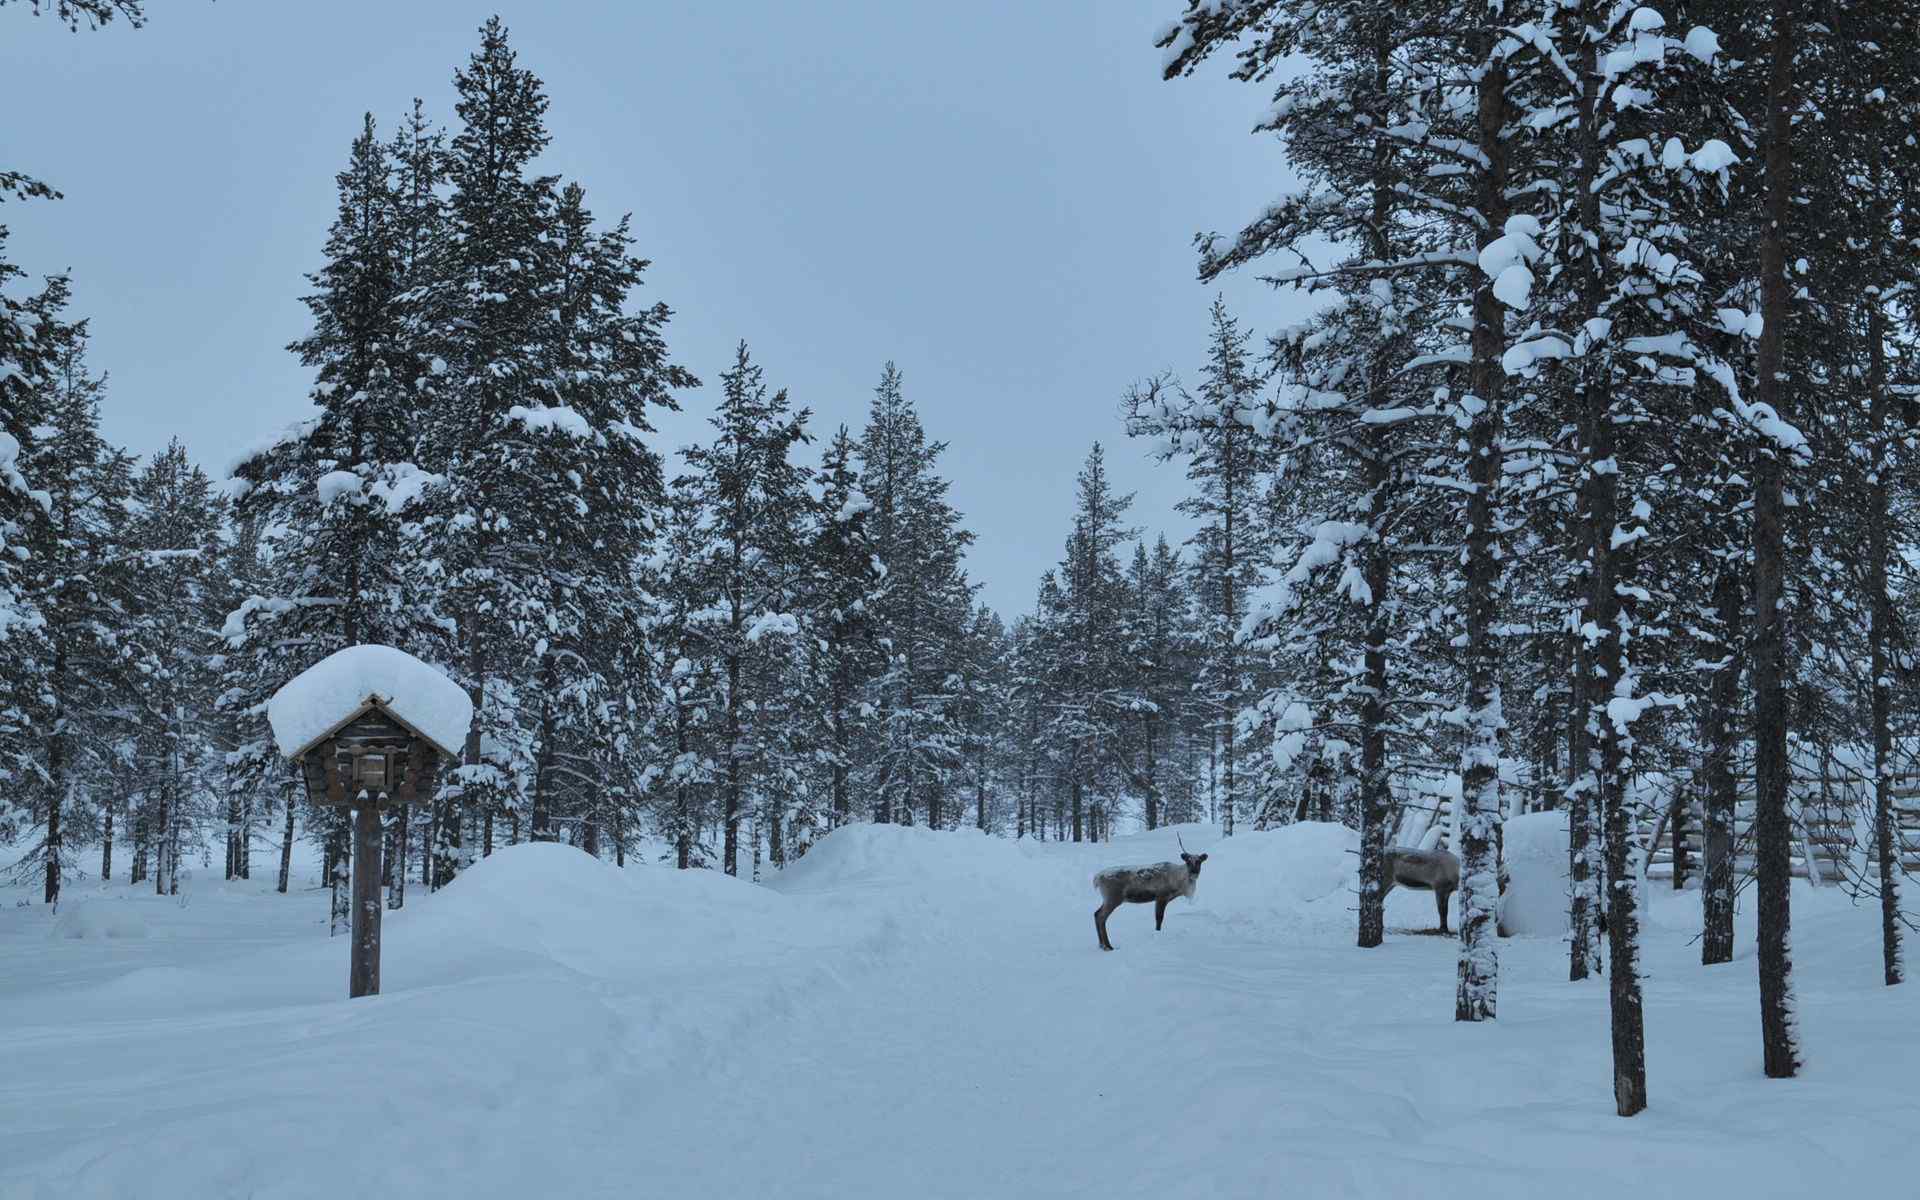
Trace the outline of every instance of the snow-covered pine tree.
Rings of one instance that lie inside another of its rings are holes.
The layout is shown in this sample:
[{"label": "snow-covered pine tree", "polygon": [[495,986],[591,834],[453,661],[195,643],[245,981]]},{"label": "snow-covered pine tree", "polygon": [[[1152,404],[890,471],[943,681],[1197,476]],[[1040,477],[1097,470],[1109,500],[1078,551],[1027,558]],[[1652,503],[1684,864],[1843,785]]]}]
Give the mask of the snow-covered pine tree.
[{"label": "snow-covered pine tree", "polygon": [[[193,841],[213,813],[204,806],[225,776],[224,764],[216,760],[211,718],[218,681],[219,628],[229,610],[216,604],[227,505],[204,472],[188,460],[185,447],[176,439],[142,468],[132,481],[125,554],[133,568],[134,628],[146,663],[138,693],[130,698],[128,724],[135,737],[134,777],[157,894],[175,894],[183,841]],[[229,822],[229,842],[239,835]]]},{"label": "snow-covered pine tree", "polygon": [[919,810],[935,828],[943,824],[941,801],[960,760],[962,739],[952,688],[974,592],[961,563],[972,536],[946,498],[951,484],[936,471],[945,443],[928,440],[917,411],[905,395],[900,372],[890,362],[885,366],[858,449],[860,488],[872,506],[867,515],[868,532],[884,582],[869,607],[884,661],[866,686],[863,702],[873,714],[864,751],[859,790],[874,796],[874,820],[911,823]]},{"label": "snow-covered pine tree", "polygon": [[47,661],[44,618],[31,585],[34,552],[46,553],[51,540],[48,520],[51,497],[23,471],[44,421],[43,392],[59,326],[47,319],[66,287],[64,279],[51,281],[39,295],[16,296],[11,286],[25,273],[5,257],[6,228],[0,224],[0,797],[0,840],[16,840],[27,815],[17,799],[28,795],[28,781],[38,776],[32,752],[32,710],[39,703]]},{"label": "snow-covered pine tree", "polygon": [[1012,747],[1010,716],[1012,692],[1010,642],[1004,623],[994,611],[983,604],[976,605],[965,632],[963,661],[957,688],[962,697],[959,707],[965,751],[964,774],[972,794],[973,826],[985,834],[998,831],[1004,823],[1001,800],[1005,791],[1004,778]]},{"label": "snow-covered pine tree", "polygon": [[[288,348],[315,372],[313,414],[235,461],[228,489],[238,524],[258,530],[272,562],[259,591],[245,597],[224,621],[222,713],[233,723],[228,789],[280,795],[294,805],[303,789],[284,787],[287,772],[265,727],[265,703],[290,678],[341,647],[366,643],[391,644],[430,660],[444,657],[445,634],[427,589],[432,585],[415,552],[415,507],[433,480],[413,464],[417,381],[429,368],[418,342],[410,297],[424,284],[403,239],[393,165],[368,116],[351,148],[347,167],[336,177],[339,205],[324,248],[325,263],[309,277],[313,330]],[[344,821],[334,813],[327,826],[333,866],[345,855]]]},{"label": "snow-covered pine tree", "polygon": [[[703,604],[690,615],[718,684],[719,724],[715,747],[722,807],[722,869],[729,875],[738,871],[740,825],[760,797],[758,774],[767,767],[782,729],[767,709],[778,666],[798,652],[806,633],[795,610],[803,582],[809,469],[791,458],[795,447],[807,440],[808,409],[794,411],[784,390],[771,393],[743,341],[731,369],[721,376],[722,396],[712,419],[714,441],[682,450],[687,470],[675,483],[699,505],[701,534],[696,587]],[[776,840],[782,821],[765,822]]]},{"label": "snow-covered pine tree", "polygon": [[701,500],[691,479],[677,479],[670,485],[667,509],[652,552],[641,569],[650,605],[646,634],[655,686],[645,733],[656,754],[648,778],[655,799],[656,823],[672,841],[678,869],[707,865],[712,857],[700,838],[710,816],[712,790],[717,778],[713,742],[720,703],[713,656],[709,654],[702,617],[708,608],[703,557],[707,541]]},{"label": "snow-covered pine tree", "polygon": [[440,790],[436,855],[448,868],[473,855],[462,828],[472,816],[489,832],[494,817],[517,807],[529,741],[515,703],[530,698],[513,681],[536,654],[544,547],[536,525],[522,533],[513,522],[536,514],[540,491],[554,482],[522,473],[540,438],[566,436],[544,413],[551,405],[551,241],[556,200],[552,178],[530,174],[533,162],[548,144],[545,87],[534,73],[519,66],[504,23],[496,15],[481,26],[481,45],[454,77],[460,125],[443,160],[450,190],[432,276],[411,296],[419,334],[431,354],[417,383],[426,407],[412,431],[419,463],[443,478],[423,512],[424,560],[455,630],[449,666],[474,701],[474,715],[460,763]]},{"label": "snow-covered pine tree", "polygon": [[[1558,23],[1516,31],[1516,39],[1556,47],[1547,61],[1566,70],[1540,70],[1528,95],[1536,127],[1555,130],[1534,169],[1543,183],[1568,175],[1574,180],[1543,239],[1498,256],[1531,278],[1535,260],[1552,259],[1550,284],[1535,295],[1531,286],[1502,299],[1534,320],[1503,358],[1502,368],[1525,386],[1539,378],[1561,413],[1540,412],[1538,446],[1545,466],[1570,429],[1578,450],[1569,464],[1580,487],[1578,557],[1587,588],[1578,619],[1587,762],[1577,764],[1570,816],[1575,833],[1584,833],[1584,805],[1598,804],[1605,833],[1609,971],[1617,1112],[1628,1117],[1646,1107],[1644,1041],[1637,959],[1640,928],[1637,889],[1619,884],[1634,877],[1629,780],[1643,764],[1636,754],[1652,750],[1650,713],[1677,702],[1648,686],[1668,619],[1657,608],[1673,589],[1658,585],[1647,568],[1656,504],[1672,510],[1668,465],[1675,438],[1686,426],[1668,417],[1667,397],[1693,383],[1701,365],[1709,378],[1728,378],[1728,369],[1692,341],[1693,332],[1714,322],[1684,233],[1701,191],[1725,195],[1726,143],[1707,139],[1689,153],[1667,114],[1668,77],[1713,59],[1712,35],[1702,28],[1683,40],[1669,36],[1658,12],[1589,1],[1552,12]],[[1574,946],[1585,966],[1586,928],[1576,892]],[[1564,379],[1543,367],[1562,361],[1569,367]]]},{"label": "snow-covered pine tree", "polygon": [[[1849,279],[1864,280],[1855,324],[1864,337],[1865,429],[1850,421],[1856,444],[1846,460],[1857,472],[1850,491],[1864,508],[1868,548],[1861,572],[1867,607],[1866,713],[1873,768],[1872,842],[1869,854],[1881,915],[1883,980],[1892,987],[1905,979],[1898,820],[1893,793],[1897,768],[1893,723],[1896,683],[1913,676],[1912,657],[1900,651],[1907,636],[1898,617],[1892,576],[1899,515],[1912,513],[1913,419],[1916,415],[1911,380],[1899,380],[1898,329],[1914,329],[1916,296],[1920,296],[1919,235],[1895,216],[1920,189],[1920,92],[1888,84],[1904,74],[1910,82],[1920,66],[1920,6],[1904,2],[1874,12],[1870,37],[1848,47],[1855,64],[1835,82],[1836,104],[1824,105],[1842,124],[1847,197],[1857,205],[1860,224],[1846,239]],[[1905,404],[1895,392],[1905,382]]]},{"label": "snow-covered pine tree", "polygon": [[1195,685],[1191,599],[1187,592],[1184,565],[1162,533],[1149,551],[1144,538],[1137,543],[1126,575],[1122,635],[1125,657],[1123,681],[1128,701],[1118,734],[1120,768],[1140,798],[1142,824],[1148,831],[1167,820],[1165,795],[1176,744],[1188,719],[1188,700]]},{"label": "snow-covered pine tree", "polygon": [[534,767],[529,828],[533,840],[553,840],[560,832],[554,820],[563,778],[596,813],[584,828],[596,842],[606,820],[605,803],[624,727],[614,728],[614,715],[638,711],[647,677],[621,678],[613,650],[637,637],[644,623],[632,576],[666,500],[660,460],[643,439],[651,430],[648,407],[677,408],[671,389],[698,385],[693,375],[668,362],[663,333],[670,312],[663,303],[632,313],[626,308],[646,264],[632,255],[628,221],[596,231],[579,184],[562,189],[550,233],[544,236],[543,332],[548,404],[510,407],[506,422],[482,451],[503,461],[495,477],[518,481],[514,506],[495,500],[508,523],[499,543],[513,546],[521,609],[508,616],[509,662],[524,661],[532,689],[524,709],[534,731]]},{"label": "snow-covered pine tree", "polygon": [[1119,794],[1120,736],[1135,699],[1125,653],[1126,590],[1116,550],[1136,533],[1121,524],[1133,497],[1112,492],[1102,447],[1095,443],[1076,479],[1074,521],[1058,571],[1057,610],[1049,614],[1054,636],[1052,711],[1043,734],[1057,748],[1071,805],[1071,840],[1080,841],[1087,836],[1089,819],[1099,820]]},{"label": "snow-covered pine tree", "polygon": [[15,869],[40,875],[45,903],[57,903],[73,856],[70,822],[82,817],[84,795],[112,771],[111,758],[129,726],[127,698],[137,692],[135,680],[152,665],[134,631],[134,565],[128,552],[127,513],[132,460],[100,438],[99,402],[106,381],[87,367],[87,323],[62,320],[67,294],[65,280],[55,280],[36,316],[47,325],[54,349],[31,405],[37,424],[19,468],[44,491],[46,520],[33,526],[41,537],[29,541],[25,588],[42,620],[46,666],[26,727],[32,773],[33,819],[42,834]]},{"label": "snow-covered pine tree", "polygon": [[1791,573],[1785,537],[1788,462],[1805,440],[1793,423],[1798,403],[1786,371],[1785,350],[1794,311],[1792,286],[1787,275],[1791,246],[1804,223],[1794,219],[1794,111],[1801,106],[1795,75],[1809,5],[1803,0],[1772,0],[1769,12],[1742,41],[1767,68],[1763,96],[1747,115],[1763,158],[1764,219],[1758,244],[1761,324],[1753,402],[1760,421],[1767,422],[1773,444],[1760,447],[1755,457],[1752,513],[1754,622],[1751,646],[1754,701],[1756,890],[1764,1072],[1770,1077],[1793,1077],[1800,1064],[1790,945],[1790,844],[1788,726],[1788,657],[1785,595]]},{"label": "snow-covered pine tree", "polygon": [[1267,459],[1261,376],[1250,354],[1250,336],[1216,299],[1212,310],[1208,352],[1197,395],[1162,377],[1130,393],[1124,402],[1128,435],[1145,438],[1162,459],[1184,458],[1195,491],[1178,506],[1200,526],[1191,537],[1193,589],[1200,599],[1201,677],[1199,699],[1208,709],[1220,757],[1219,820],[1224,834],[1231,836],[1246,788],[1237,735],[1240,712],[1254,699],[1240,638],[1251,594],[1265,584],[1271,567],[1272,530],[1263,517],[1261,478]]},{"label": "snow-covered pine tree", "polygon": [[[248,783],[249,770],[235,760],[250,731],[250,721],[244,714],[220,706],[220,691],[226,676],[227,644],[218,634],[224,627],[226,615],[236,609],[248,596],[260,593],[265,576],[258,521],[229,521],[225,536],[214,549],[216,560],[206,584],[204,622],[217,636],[204,647],[211,679],[202,712],[218,771],[213,786],[223,808],[225,828],[225,878],[250,878],[252,838],[257,818],[265,813],[267,805]],[[232,508],[223,494],[215,494],[225,510]]]},{"label": "snow-covered pine tree", "polygon": [[826,774],[826,821],[831,828],[853,819],[850,774],[867,718],[860,701],[861,691],[880,666],[874,640],[874,603],[882,581],[868,530],[871,503],[859,488],[857,445],[844,424],[827,443],[817,475],[821,492],[808,529],[805,605],[808,615],[808,672],[814,688],[812,711],[818,724],[812,737]]}]

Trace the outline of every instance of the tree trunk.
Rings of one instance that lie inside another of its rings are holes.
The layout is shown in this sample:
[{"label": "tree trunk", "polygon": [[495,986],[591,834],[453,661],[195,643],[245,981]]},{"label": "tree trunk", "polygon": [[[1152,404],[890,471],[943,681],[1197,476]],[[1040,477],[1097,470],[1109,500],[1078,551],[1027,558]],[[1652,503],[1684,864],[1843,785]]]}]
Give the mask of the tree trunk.
[{"label": "tree trunk", "polygon": [[1899,909],[1899,849],[1896,845],[1892,790],[1894,767],[1890,722],[1892,666],[1888,649],[1893,627],[1889,586],[1889,488],[1887,475],[1893,469],[1887,438],[1889,397],[1886,382],[1885,303],[1877,292],[1871,298],[1868,331],[1872,471],[1869,506],[1870,659],[1872,696],[1871,713],[1875,771],[1874,820],[1874,857],[1878,868],[1885,985],[1903,983],[1904,972],[1901,919]]},{"label": "tree trunk", "polygon": [[[1387,552],[1377,539],[1369,544],[1363,572],[1373,600],[1369,615],[1364,656],[1365,690],[1361,708],[1361,836],[1358,946],[1365,949],[1380,946],[1384,938],[1384,862],[1392,810],[1386,743],[1387,656],[1388,622],[1385,610],[1389,580]],[[1377,531],[1387,503],[1387,472],[1384,458],[1376,455],[1369,458],[1370,520]]]},{"label": "tree trunk", "polygon": [[249,794],[241,800],[241,820],[236,851],[238,859],[239,877],[243,879],[250,879],[251,849],[251,820],[253,812],[252,796]]},{"label": "tree trunk", "polygon": [[[1787,700],[1785,613],[1785,446],[1761,446],[1756,460],[1753,513],[1755,631],[1752,644],[1755,709],[1756,812],[1755,817],[1758,962],[1765,1075],[1775,1078],[1794,1077],[1799,1065],[1790,960],[1790,825],[1788,809]],[[1766,210],[1760,245],[1763,329],[1759,342],[1755,402],[1785,422],[1790,420],[1783,381],[1785,329],[1790,311],[1785,239],[1791,199],[1791,146],[1792,62],[1797,34],[1793,0],[1773,0],[1771,60],[1767,93]]]},{"label": "tree trunk", "polygon": [[240,797],[237,793],[229,795],[227,803],[227,831],[226,878],[230,880],[241,877],[243,873],[243,862]]},{"label": "tree trunk", "polygon": [[287,894],[289,886],[290,868],[295,829],[296,801],[292,789],[287,789],[285,807],[286,811],[276,889],[279,894]]},{"label": "tree trunk", "polygon": [[[552,819],[552,793],[553,789],[555,724],[551,697],[555,690],[551,655],[542,662],[539,685],[542,695],[539,729],[539,748],[536,755],[534,789],[530,826],[530,839],[535,842],[555,841]],[[488,854],[492,850],[488,836]]]},{"label": "tree trunk", "polygon": [[[1632,882],[1630,817],[1624,779],[1631,766],[1631,728],[1614,720],[1608,702],[1614,695],[1628,695],[1631,677],[1625,645],[1631,618],[1620,591],[1628,550],[1615,544],[1620,516],[1612,368],[1605,345],[1590,346],[1581,381],[1581,422],[1585,447],[1584,492],[1588,541],[1586,628],[1595,631],[1590,637],[1587,694],[1591,800],[1601,808],[1607,884],[1606,903],[1612,1062],[1616,1113],[1633,1117],[1647,1106],[1643,999],[1638,967],[1639,935],[1638,893]],[[1607,248],[1600,243],[1599,130],[1603,115],[1596,37],[1583,37],[1579,208],[1589,243],[1582,257],[1581,300],[1583,311],[1597,318],[1604,309],[1606,291],[1599,267]],[[1583,27],[1590,31],[1605,28],[1608,12],[1601,0],[1587,0],[1582,11]]]},{"label": "tree trunk", "polygon": [[[1474,293],[1470,389],[1477,408],[1469,408],[1467,517],[1464,609],[1466,621],[1466,742],[1462,757],[1459,913],[1460,947],[1457,976],[1456,1021],[1492,1020],[1497,1014],[1498,957],[1495,922],[1497,898],[1496,826],[1500,820],[1499,737],[1503,725],[1497,648],[1493,642],[1501,565],[1497,555],[1494,494],[1502,472],[1498,448],[1505,313],[1489,278],[1482,278]],[[1487,161],[1479,182],[1479,207],[1485,223],[1479,236],[1482,249],[1501,233],[1507,215],[1505,130],[1507,114],[1505,61],[1492,56],[1491,38],[1483,38],[1483,68],[1478,88],[1478,148]]]},{"label": "tree trunk", "polygon": [[986,776],[986,755],[984,747],[980,753],[976,768],[976,826],[982,833],[987,832],[989,827]]},{"label": "tree trunk", "polygon": [[[464,814],[477,802],[490,816],[495,799],[491,785],[475,789],[473,777],[483,764],[482,726],[485,698],[485,678],[486,662],[482,636],[471,618],[461,624],[461,631],[468,641],[468,691],[473,713],[462,750],[462,765],[465,770],[446,800],[439,818],[439,843],[436,847],[434,891],[446,886],[464,866]],[[470,795],[470,788],[479,791],[479,796]]]},{"label": "tree trunk", "polygon": [[134,801],[129,815],[133,826],[132,841],[132,859],[129,876],[129,883],[138,885],[148,877],[148,868],[150,840],[149,830],[148,795],[142,791]]},{"label": "tree trunk", "polygon": [[1156,829],[1160,823],[1159,784],[1159,771],[1155,735],[1157,731],[1157,715],[1148,712],[1143,718],[1144,759],[1146,784],[1143,801],[1143,813],[1145,828],[1150,831]]},{"label": "tree trunk", "polygon": [[1568,820],[1569,842],[1570,944],[1569,981],[1578,981],[1600,972],[1595,887],[1599,873],[1594,870],[1592,796],[1586,734],[1588,682],[1592,669],[1584,642],[1574,649],[1570,724],[1568,734]]},{"label": "tree trunk", "polygon": [[[1389,442],[1383,427],[1371,424],[1366,430],[1362,468],[1367,491],[1369,539],[1364,546],[1362,572],[1370,597],[1362,662],[1365,679],[1360,710],[1360,826],[1358,947],[1377,948],[1384,942],[1385,855],[1393,809],[1387,758],[1387,646],[1390,630],[1386,611],[1391,577],[1385,532],[1390,496]],[[1392,170],[1393,143],[1387,136],[1373,138],[1370,188],[1375,256],[1390,262],[1394,248],[1389,239],[1394,201]],[[1373,32],[1373,93],[1384,109],[1390,103],[1392,54],[1396,41],[1392,6],[1386,6]],[[1370,362],[1369,407],[1389,408],[1386,384],[1391,367],[1384,354]]]},{"label": "tree trunk", "polygon": [[1734,949],[1734,906],[1736,891],[1735,827],[1738,793],[1733,763],[1737,748],[1735,713],[1740,668],[1732,644],[1741,615],[1742,589],[1736,567],[1723,564],[1715,583],[1715,607],[1726,657],[1710,681],[1704,724],[1703,866],[1702,875],[1702,965],[1731,962]]},{"label": "tree trunk", "polygon": [[737,876],[737,862],[742,785],[739,760],[740,727],[739,710],[740,664],[738,654],[733,654],[727,659],[728,693],[726,710],[727,730],[727,750],[725,788],[723,869],[728,876]]},{"label": "tree trunk", "polygon": [[333,809],[328,815],[330,826],[328,837],[328,873],[330,889],[330,936],[336,936],[343,931],[350,931],[354,922],[350,870],[352,863],[351,839],[352,823],[345,813]]},{"label": "tree trunk", "polygon": [[56,733],[49,748],[50,782],[47,791],[48,796],[44,851],[45,857],[43,903],[57,904],[62,886],[62,861],[63,844],[62,811],[68,797],[63,794],[71,790],[71,781],[66,778],[67,772],[63,751],[65,733]]},{"label": "tree trunk", "polygon": [[411,804],[402,804],[396,810],[387,852],[390,857],[388,907],[395,909],[403,908],[404,903],[411,843],[410,830],[413,810]]},{"label": "tree trunk", "polygon": [[776,869],[783,868],[786,861],[783,828],[784,824],[783,815],[779,810],[779,802],[770,794],[764,802],[768,859]]},{"label": "tree trunk", "polygon": [[837,828],[851,820],[848,784],[848,739],[846,725],[846,711],[848,704],[848,683],[844,666],[840,666],[834,671],[831,716],[830,722],[833,748],[833,759],[831,771],[832,825]]},{"label": "tree trunk", "polygon": [[112,861],[112,853],[114,834],[114,804],[110,801],[102,806],[103,825],[102,830],[102,853],[100,873],[100,880],[103,885],[111,881]]}]

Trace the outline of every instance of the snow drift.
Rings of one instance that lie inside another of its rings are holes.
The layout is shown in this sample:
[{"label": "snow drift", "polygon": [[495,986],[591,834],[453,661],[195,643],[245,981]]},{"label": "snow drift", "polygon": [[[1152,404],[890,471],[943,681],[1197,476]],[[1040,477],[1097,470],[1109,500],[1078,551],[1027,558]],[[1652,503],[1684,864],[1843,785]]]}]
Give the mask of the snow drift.
[{"label": "snow drift", "polygon": [[[1604,985],[1568,985],[1559,938],[1503,941],[1500,1022],[1468,1028],[1452,1021],[1456,942],[1402,933],[1430,919],[1429,897],[1395,891],[1383,947],[1353,948],[1357,838],[1339,826],[1305,824],[1227,839],[1196,825],[1091,845],[1040,844],[912,828],[856,826],[832,834],[769,885],[637,864],[623,871],[559,844],[508,848],[388,917],[382,996],[346,1001],[347,945],[325,936],[325,895],[207,884],[189,906],[125,889],[98,903],[139,913],[147,939],[49,938],[45,911],[0,905],[0,1007],[9,1033],[0,1098],[0,1197],[91,1197],[666,1194],[813,1197],[1402,1195],[1437,1172],[1478,1198],[1642,1194],[1818,1195],[1840,1177],[1863,1190],[1902,1195],[1905,1169],[1883,1151],[1886,1130],[1920,1127],[1904,1041],[1920,1015],[1920,992],[1878,987],[1875,927],[1834,889],[1795,893],[1796,975],[1809,1067],[1793,1084],[1759,1078],[1752,967],[1699,969],[1690,941],[1698,897],[1654,895],[1645,983],[1654,1108],[1629,1123],[1611,1116]],[[1176,902],[1159,934],[1143,906],[1114,915],[1115,954],[1095,948],[1091,875],[1101,867],[1174,858],[1178,838],[1209,857],[1194,903]],[[1525,858],[1551,841],[1511,826],[1508,845]]]}]

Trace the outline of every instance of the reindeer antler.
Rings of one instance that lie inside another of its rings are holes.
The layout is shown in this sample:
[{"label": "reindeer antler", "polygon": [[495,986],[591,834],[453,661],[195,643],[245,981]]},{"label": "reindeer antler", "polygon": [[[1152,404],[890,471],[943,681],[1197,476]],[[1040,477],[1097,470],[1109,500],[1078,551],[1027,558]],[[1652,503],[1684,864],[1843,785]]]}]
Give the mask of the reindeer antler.
[{"label": "reindeer antler", "polygon": [[1180,847],[1180,849],[1183,855],[1187,853],[1185,849],[1183,840],[1176,831],[1176,839]]}]

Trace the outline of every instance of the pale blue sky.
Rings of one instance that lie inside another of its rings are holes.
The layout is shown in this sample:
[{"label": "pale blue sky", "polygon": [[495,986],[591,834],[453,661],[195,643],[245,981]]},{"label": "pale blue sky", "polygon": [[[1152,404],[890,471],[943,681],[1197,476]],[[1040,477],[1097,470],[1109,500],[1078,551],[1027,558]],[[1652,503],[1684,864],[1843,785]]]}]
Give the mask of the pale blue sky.
[{"label": "pale blue sky", "polygon": [[[1262,91],[1219,78],[1160,83],[1152,33],[1180,9],[1179,0],[996,0],[973,3],[581,3],[420,0],[149,0],[149,27],[72,35],[14,5],[0,11],[0,100],[8,114],[2,165],[34,174],[66,192],[62,202],[7,205],[14,258],[33,273],[72,269],[77,311],[94,319],[94,364],[111,372],[106,434],[142,454],[178,434],[212,470],[302,406],[310,379],[283,346],[305,330],[301,274],[317,265],[346,148],[369,108],[388,130],[418,94],[441,121],[452,121],[451,78],[490,11],[506,17],[522,62],[545,79],[551,101],[549,170],[580,180],[602,218],[632,210],[639,252],[653,261],[646,293],[676,310],[668,337],[676,358],[708,382],[661,422],[663,452],[702,436],[715,381],[744,336],[774,383],[816,410],[822,434],[843,419],[858,428],[884,360],[896,360],[932,434],[948,441],[954,500],[980,539],[968,561],[986,600],[1008,616],[1029,606],[1038,573],[1059,558],[1076,471],[1093,439],[1107,442],[1116,480],[1139,493],[1138,522],[1185,532],[1172,506],[1185,488],[1178,469],[1151,466],[1120,430],[1117,401],[1133,379],[1198,362],[1211,290],[1194,280],[1193,230],[1236,228],[1281,186],[1278,150],[1245,132],[1265,106]],[[1244,278],[1222,290],[1258,330],[1286,319],[1285,303]]]}]

